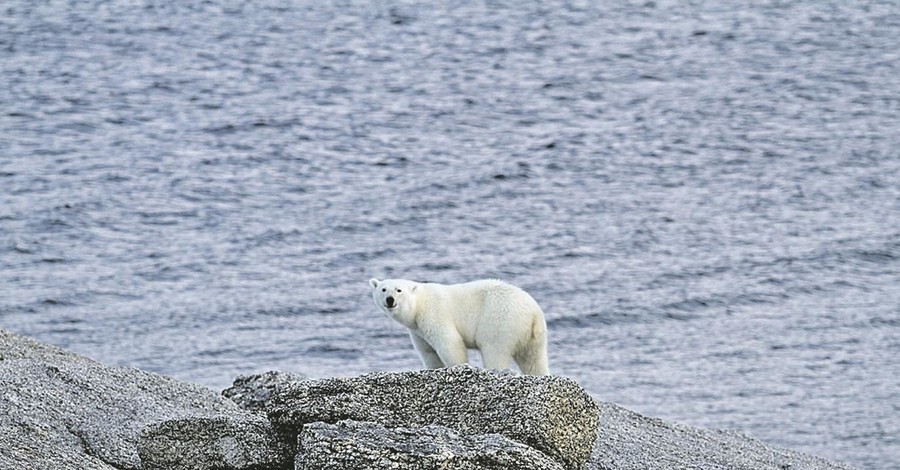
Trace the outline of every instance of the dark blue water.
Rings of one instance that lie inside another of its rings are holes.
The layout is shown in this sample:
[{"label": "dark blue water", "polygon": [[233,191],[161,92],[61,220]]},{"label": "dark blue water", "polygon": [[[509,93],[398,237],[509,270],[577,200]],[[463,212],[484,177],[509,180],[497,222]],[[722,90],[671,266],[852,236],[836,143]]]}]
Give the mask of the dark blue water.
[{"label": "dark blue water", "polygon": [[0,8],[0,326],[110,363],[134,366],[223,389],[238,374],[277,369],[324,377],[420,367],[404,330],[375,311],[368,292],[369,277],[401,277],[451,283],[486,277],[501,277],[530,291],[548,313],[551,369],[577,380],[596,397],[651,415],[695,425],[740,430],[768,442],[876,469],[900,468],[900,32],[900,3],[818,0],[757,2],[741,7],[711,2],[417,2],[117,1],[41,2],[5,0]]}]

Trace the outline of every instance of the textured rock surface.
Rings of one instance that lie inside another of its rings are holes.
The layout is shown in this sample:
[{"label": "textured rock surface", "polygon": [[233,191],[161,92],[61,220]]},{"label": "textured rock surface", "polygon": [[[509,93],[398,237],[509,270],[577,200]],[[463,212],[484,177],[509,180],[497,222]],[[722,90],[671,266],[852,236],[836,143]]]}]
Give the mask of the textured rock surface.
[{"label": "textured rock surface", "polygon": [[219,416],[211,418],[195,417],[169,420],[149,427],[141,436],[138,451],[145,470],[216,470],[220,469],[283,468],[293,457],[294,446],[290,444],[292,436],[278,436],[267,419],[260,416],[239,418]]},{"label": "textured rock surface", "polygon": [[463,435],[499,434],[537,449],[570,468],[580,468],[587,461],[596,435],[597,405],[576,383],[568,379],[552,376],[526,376],[482,370],[463,365],[449,368],[400,373],[375,373],[355,377],[296,382],[278,389],[265,407],[270,419],[280,429],[299,433],[303,425],[318,421],[333,423],[343,420],[375,422],[388,427],[418,427],[435,424],[449,428]]},{"label": "textured rock surface", "polygon": [[770,446],[736,432],[700,429],[644,416],[613,404],[600,402],[600,419],[598,423],[598,435],[591,458],[586,468],[594,470],[664,470],[678,468],[725,470],[850,470],[851,466],[798,452]]},{"label": "textured rock surface", "polygon": [[270,371],[260,374],[238,376],[235,380],[232,387],[224,390],[222,394],[236,403],[243,408],[252,411],[263,411],[271,396],[278,387],[294,382],[306,380],[303,375],[274,371]]},{"label": "textured rock surface", "polygon": [[205,388],[139,370],[105,366],[75,354],[0,330],[0,469],[41,468],[73,468],[97,470],[214,469],[355,468],[421,469],[426,468],[574,468],[584,459],[584,469],[661,469],[682,468],[758,470],[808,469],[845,470],[851,466],[764,444],[739,433],[699,429],[649,418],[608,403],[596,402],[568,379],[500,374],[466,367],[388,374],[382,373],[342,379],[308,380],[294,374],[273,373],[240,378],[226,394],[248,409],[266,409],[276,426],[261,413],[250,412]]},{"label": "textured rock surface", "polygon": [[563,470],[562,465],[532,448],[497,434],[463,436],[445,427],[433,425],[416,428],[389,428],[373,423],[363,423],[352,421],[343,421],[333,424],[319,422],[305,425],[299,437],[299,452],[295,462],[297,470],[306,469],[340,470],[347,469],[434,469],[445,468],[457,470],[526,469]]},{"label": "textured rock surface", "polygon": [[[155,450],[148,457],[167,452],[160,447],[171,442],[173,450],[186,448],[171,439],[185,423],[192,423],[189,427],[197,432],[211,422],[217,426],[208,431],[223,438],[233,429],[232,441],[216,439],[192,439],[196,446],[213,445],[214,449],[196,449],[194,454],[208,456],[209,466],[196,466],[191,468],[246,468],[251,466],[232,466],[236,463],[270,463],[284,457],[282,448],[265,448],[272,441],[272,427],[264,418],[241,409],[232,402],[207,389],[136,369],[105,366],[89,359],[0,330],[0,468],[45,468],[130,469],[155,468],[152,461],[142,463],[138,449],[142,447]],[[250,456],[269,455],[253,461],[230,458],[253,446]],[[216,450],[224,442],[229,442],[230,450],[223,452]],[[213,463],[217,451],[223,460]],[[165,425],[171,419],[180,425]],[[151,443],[154,438],[163,439],[158,443]]]}]

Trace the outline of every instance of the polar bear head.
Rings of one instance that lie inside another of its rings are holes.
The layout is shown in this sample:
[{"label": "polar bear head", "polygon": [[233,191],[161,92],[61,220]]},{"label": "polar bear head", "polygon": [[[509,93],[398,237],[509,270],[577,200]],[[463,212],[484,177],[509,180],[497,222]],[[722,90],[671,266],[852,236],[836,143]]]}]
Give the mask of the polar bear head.
[{"label": "polar bear head", "polygon": [[403,324],[410,327],[415,324],[416,302],[416,292],[419,284],[411,280],[393,279],[379,280],[374,278],[369,280],[374,302],[385,314]]}]

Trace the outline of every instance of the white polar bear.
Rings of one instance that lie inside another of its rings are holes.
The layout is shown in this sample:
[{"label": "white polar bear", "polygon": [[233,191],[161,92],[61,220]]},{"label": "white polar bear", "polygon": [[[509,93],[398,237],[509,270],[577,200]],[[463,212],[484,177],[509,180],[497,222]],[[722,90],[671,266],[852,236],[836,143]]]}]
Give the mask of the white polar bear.
[{"label": "white polar bear", "polygon": [[486,368],[507,369],[513,359],[524,374],[548,375],[546,323],[541,309],[533,298],[520,288],[498,280],[483,280],[451,285],[424,283],[401,279],[373,280],[369,281],[375,304],[387,315],[408,328],[414,346],[427,368],[438,368],[466,363],[469,359],[467,349],[479,349]]}]

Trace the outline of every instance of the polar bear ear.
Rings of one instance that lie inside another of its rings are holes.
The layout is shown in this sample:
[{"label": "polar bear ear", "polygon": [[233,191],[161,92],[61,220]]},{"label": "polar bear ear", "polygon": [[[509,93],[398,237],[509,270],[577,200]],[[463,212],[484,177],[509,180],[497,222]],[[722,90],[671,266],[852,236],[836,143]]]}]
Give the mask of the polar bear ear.
[{"label": "polar bear ear", "polygon": [[417,290],[418,286],[418,284],[414,284],[413,287],[412,287],[410,292],[413,293]]},{"label": "polar bear ear", "polygon": [[380,283],[380,282],[382,282],[375,278],[373,278],[369,280],[369,284],[372,289],[376,289]]}]

